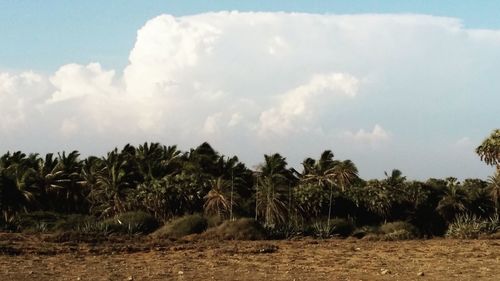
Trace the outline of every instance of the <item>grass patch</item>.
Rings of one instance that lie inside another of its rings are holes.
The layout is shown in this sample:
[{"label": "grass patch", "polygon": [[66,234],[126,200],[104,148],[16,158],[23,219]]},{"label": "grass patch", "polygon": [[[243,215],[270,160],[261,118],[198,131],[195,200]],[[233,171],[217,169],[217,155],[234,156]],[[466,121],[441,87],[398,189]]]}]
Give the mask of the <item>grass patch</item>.
[{"label": "grass patch", "polygon": [[247,218],[243,218],[238,220],[230,221],[226,221],[220,225],[216,227],[208,229],[201,237],[211,239],[232,240],[261,240],[266,238],[266,234],[265,230],[258,222],[253,219]]},{"label": "grass patch", "polygon": [[321,238],[326,238],[334,236],[346,237],[350,235],[355,230],[354,224],[350,221],[346,219],[340,218],[332,218],[329,223],[325,220],[318,221],[312,224],[312,232],[313,236]]},{"label": "grass patch", "polygon": [[156,238],[180,238],[192,234],[197,234],[201,233],[207,229],[208,224],[207,219],[198,214],[188,215],[176,219],[165,225],[153,233],[152,236]]},{"label": "grass patch", "polygon": [[395,222],[391,222],[383,224],[380,226],[379,230],[381,234],[381,239],[390,241],[397,240],[407,240],[414,239],[418,237],[418,229],[410,223],[402,221],[397,221]]},{"label": "grass patch", "polygon": [[134,235],[135,234],[147,234],[152,232],[158,228],[159,224],[157,220],[151,215],[147,213],[140,211],[135,212],[127,212],[105,220],[96,225],[99,231],[114,233]]}]

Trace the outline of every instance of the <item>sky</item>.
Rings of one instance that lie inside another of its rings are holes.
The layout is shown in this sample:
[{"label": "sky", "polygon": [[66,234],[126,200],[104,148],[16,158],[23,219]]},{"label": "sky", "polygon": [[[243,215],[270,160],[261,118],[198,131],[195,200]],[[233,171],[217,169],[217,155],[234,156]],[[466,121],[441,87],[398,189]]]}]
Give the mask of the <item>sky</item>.
[{"label": "sky", "polygon": [[250,168],[262,161],[264,154],[280,152],[297,168],[305,157],[317,158],[325,148],[332,150],[338,159],[353,159],[364,178],[381,178],[385,172],[398,167],[408,178],[419,179],[453,176],[462,179],[472,177],[485,178],[494,171],[479,160],[473,149],[500,123],[500,1],[146,1],[83,1],[71,3],[66,1],[19,1],[0,0],[0,151],[15,150],[46,152],[77,149],[84,155],[102,155],[116,146],[156,141],[186,149],[207,140],[224,155],[238,155]]}]

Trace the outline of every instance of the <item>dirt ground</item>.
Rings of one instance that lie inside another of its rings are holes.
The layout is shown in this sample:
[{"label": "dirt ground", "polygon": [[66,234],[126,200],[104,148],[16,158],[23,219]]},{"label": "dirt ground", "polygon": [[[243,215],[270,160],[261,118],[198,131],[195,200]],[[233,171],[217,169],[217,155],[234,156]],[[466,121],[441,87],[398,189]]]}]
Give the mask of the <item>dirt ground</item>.
[{"label": "dirt ground", "polygon": [[389,280],[500,280],[500,240],[455,240],[439,239],[393,242],[378,242],[354,239],[340,239],[324,240],[304,239],[292,241],[155,241],[146,238],[118,238],[101,241],[64,242],[65,239],[57,239],[36,235],[0,234],[0,280],[205,280]]}]

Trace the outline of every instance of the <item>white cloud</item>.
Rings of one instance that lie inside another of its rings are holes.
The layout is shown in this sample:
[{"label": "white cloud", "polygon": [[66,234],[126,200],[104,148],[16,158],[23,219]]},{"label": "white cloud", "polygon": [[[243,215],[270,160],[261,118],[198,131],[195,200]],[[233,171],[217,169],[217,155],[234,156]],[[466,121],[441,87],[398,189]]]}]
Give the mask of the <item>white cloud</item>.
[{"label": "white cloud", "polygon": [[[377,124],[370,130],[363,129],[344,132],[345,128],[366,128],[376,120],[396,134],[401,146],[416,147],[415,142],[425,134],[425,145],[419,146],[417,153],[423,157],[437,135],[458,131],[462,134],[471,136],[481,130],[486,134],[497,125],[500,84],[497,76],[500,71],[500,31],[466,29],[458,19],[418,15],[319,15],[309,14],[220,12],[181,17],[164,15],[151,19],[139,30],[126,69],[105,69],[98,63],[62,65],[54,74],[20,73],[0,73],[0,149],[14,148],[35,151],[58,150],[64,143],[88,153],[107,150],[116,145],[152,140],[179,144],[184,147],[198,144],[209,138],[219,150],[236,153],[251,165],[261,160],[261,154],[279,151],[288,157],[290,163],[298,163],[311,152],[334,147],[348,157],[358,151],[350,145],[331,137],[341,135],[362,147],[390,141],[392,134]],[[366,159],[386,160],[374,148],[357,159],[368,176],[380,174],[374,161],[362,162]],[[440,162],[452,159],[449,155],[442,155]],[[404,160],[408,166],[417,165],[414,161]],[[424,167],[414,175],[426,174]]]},{"label": "white cloud", "polygon": [[392,135],[378,124],[376,124],[373,128],[371,132],[363,129],[359,129],[358,131],[354,133],[350,131],[346,131],[343,136],[348,140],[360,143],[367,143],[371,145],[375,145],[381,143],[389,141]]},{"label": "white cloud", "polygon": [[287,92],[279,98],[279,104],[261,113],[259,133],[262,136],[266,136],[270,133],[275,133],[280,135],[284,135],[302,130],[307,130],[318,111],[329,106],[333,97],[338,96],[355,96],[358,88],[359,81],[354,77],[346,74],[338,73],[330,74],[317,74],[312,77],[308,83],[299,86]]},{"label": "white cloud", "polygon": [[47,102],[56,102],[79,97],[94,95],[100,97],[104,95],[108,96],[113,94],[117,91],[117,87],[112,83],[115,75],[115,71],[103,71],[99,63],[91,63],[86,66],[75,64],[70,64],[62,66],[50,79],[50,81],[57,90],[53,94],[52,99]]},{"label": "white cloud", "polygon": [[63,121],[60,130],[61,134],[65,137],[67,138],[72,136],[73,135],[78,131],[79,127],[79,126],[74,120],[66,119],[64,120]]}]

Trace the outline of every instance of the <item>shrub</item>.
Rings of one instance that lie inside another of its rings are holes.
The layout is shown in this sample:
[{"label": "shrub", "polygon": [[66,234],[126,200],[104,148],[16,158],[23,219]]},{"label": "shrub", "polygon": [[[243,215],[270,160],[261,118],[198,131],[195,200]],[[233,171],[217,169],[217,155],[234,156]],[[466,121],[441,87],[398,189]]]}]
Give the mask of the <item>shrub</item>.
[{"label": "shrub", "polygon": [[341,218],[334,218],[330,220],[329,224],[327,220],[318,221],[312,224],[312,229],[313,235],[317,237],[324,238],[335,236],[348,237],[354,230],[354,225],[351,221]]},{"label": "shrub", "polygon": [[369,235],[377,235],[379,234],[379,230],[378,227],[374,226],[364,226],[354,230],[351,235],[352,236],[358,238],[363,238]]},{"label": "shrub", "polygon": [[288,239],[299,236],[303,236],[304,234],[304,228],[296,224],[286,224],[275,227],[269,228],[265,228],[266,232],[268,238],[273,239]]},{"label": "shrub", "polygon": [[482,235],[488,235],[493,234],[500,230],[500,221],[498,216],[495,216],[488,219],[483,219],[475,215],[464,214],[456,217],[454,221],[450,224],[446,233],[446,236],[451,238],[470,239],[474,239],[478,238]]},{"label": "shrub", "polygon": [[230,221],[226,221],[220,225],[214,228],[208,229],[203,235],[204,238],[214,239],[233,240],[261,240],[266,238],[265,230],[258,222],[253,219],[247,218],[237,219],[239,220]]},{"label": "shrub", "polygon": [[206,227],[210,228],[215,227],[220,225],[225,221],[219,216],[208,216],[210,217],[206,217],[208,226]]},{"label": "shrub", "polygon": [[120,214],[112,218],[107,219],[101,222],[101,226],[97,226],[102,230],[103,229],[112,233],[131,234],[146,234],[151,232],[158,228],[158,221],[151,215],[147,213],[140,211],[135,212],[129,212]]},{"label": "shrub", "polygon": [[392,222],[386,223],[380,226],[379,231],[384,235],[380,238],[383,240],[404,240],[413,239],[418,236],[418,231],[416,227],[411,224],[407,222],[401,221]]},{"label": "shrub", "polygon": [[46,232],[51,231],[54,227],[55,223],[63,217],[63,215],[52,212],[38,211],[37,212],[27,213],[20,214],[13,222],[13,223],[18,231],[35,232]]},{"label": "shrub", "polygon": [[176,219],[165,225],[153,233],[153,237],[160,238],[180,238],[187,235],[201,233],[206,230],[208,224],[207,219],[198,214],[188,215]]},{"label": "shrub", "polygon": [[84,215],[78,214],[71,214],[59,219],[55,222],[54,221],[53,230],[56,231],[68,231],[77,230],[84,225],[90,223],[95,223],[95,218],[91,216]]}]

